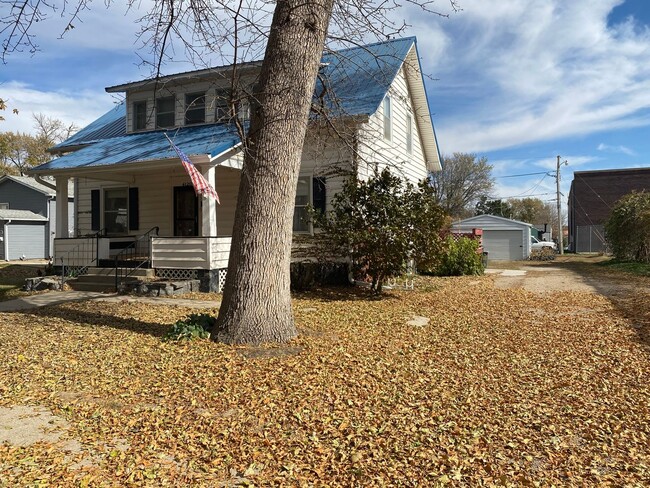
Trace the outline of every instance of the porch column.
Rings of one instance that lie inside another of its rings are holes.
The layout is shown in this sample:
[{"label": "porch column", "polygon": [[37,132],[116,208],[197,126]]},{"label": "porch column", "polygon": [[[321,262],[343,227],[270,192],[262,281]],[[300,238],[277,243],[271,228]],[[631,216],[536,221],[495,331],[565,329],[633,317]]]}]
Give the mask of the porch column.
[{"label": "porch column", "polygon": [[68,177],[60,177],[56,176],[56,238],[69,238],[69,233],[68,196]]},{"label": "porch column", "polygon": [[[217,236],[216,201],[212,198],[201,197],[201,214],[202,218],[201,235],[205,237],[210,236]],[[216,190],[215,183],[215,166],[211,166],[201,172],[205,178]]]}]

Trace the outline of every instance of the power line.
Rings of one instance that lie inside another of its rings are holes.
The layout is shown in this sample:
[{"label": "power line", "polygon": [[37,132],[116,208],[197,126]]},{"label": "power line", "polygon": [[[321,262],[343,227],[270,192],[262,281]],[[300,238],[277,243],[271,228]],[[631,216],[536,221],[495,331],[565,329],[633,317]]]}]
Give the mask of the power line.
[{"label": "power line", "polygon": [[524,174],[508,175],[494,177],[495,179],[508,178],[520,177],[538,175],[544,174],[545,175],[550,175],[551,172],[546,171],[544,172],[537,172]]}]

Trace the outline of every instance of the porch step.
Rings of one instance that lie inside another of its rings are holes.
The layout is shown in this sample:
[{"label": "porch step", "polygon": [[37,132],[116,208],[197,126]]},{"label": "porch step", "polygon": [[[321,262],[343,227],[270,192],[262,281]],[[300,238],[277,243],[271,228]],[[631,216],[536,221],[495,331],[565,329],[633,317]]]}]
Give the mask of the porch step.
[{"label": "porch step", "polygon": [[[75,279],[71,279],[66,282],[73,290],[80,291],[95,291],[99,292],[110,291],[115,291],[115,268],[89,268],[87,274],[79,276]],[[155,273],[153,269],[137,269],[128,277],[121,280],[123,282],[131,282],[146,279],[154,279]]]},{"label": "porch step", "polygon": [[[117,263],[119,267],[124,268],[133,268],[137,267],[148,268],[150,265],[148,257],[142,256],[127,260],[121,260]],[[98,264],[99,267],[103,267],[113,269],[116,263],[114,259],[99,259]]]}]

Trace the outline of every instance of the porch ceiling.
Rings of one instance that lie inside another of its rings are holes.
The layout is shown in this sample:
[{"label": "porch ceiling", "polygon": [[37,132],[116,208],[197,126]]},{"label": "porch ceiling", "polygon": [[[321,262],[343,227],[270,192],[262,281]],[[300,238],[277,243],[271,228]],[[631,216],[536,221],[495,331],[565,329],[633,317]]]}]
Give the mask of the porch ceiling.
[{"label": "porch ceiling", "polygon": [[197,163],[208,163],[213,158],[235,148],[240,142],[235,127],[224,124],[205,125],[185,127],[170,131],[155,131],[131,134],[101,141],[72,153],[67,154],[35,168],[29,172],[36,174],[51,174],[64,173],[77,175],[89,171],[115,170],[122,169],[151,168],[153,163],[157,168],[162,163],[177,164],[178,157],[165,137],[165,132],[178,147]]}]

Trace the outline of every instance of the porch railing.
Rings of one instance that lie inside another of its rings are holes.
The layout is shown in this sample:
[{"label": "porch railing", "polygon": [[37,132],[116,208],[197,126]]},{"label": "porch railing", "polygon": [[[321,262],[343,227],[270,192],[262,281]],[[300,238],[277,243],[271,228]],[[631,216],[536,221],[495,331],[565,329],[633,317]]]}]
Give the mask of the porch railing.
[{"label": "porch railing", "polygon": [[136,270],[149,265],[151,258],[151,238],[158,235],[159,231],[159,227],[155,226],[145,233],[119,252],[115,257],[115,289],[117,290],[121,282],[133,274]]},{"label": "porch railing", "polygon": [[99,239],[105,235],[106,229],[101,229],[95,233],[76,239],[83,239],[76,246],[69,250],[63,255],[59,259],[61,263],[61,287],[65,282],[67,277],[75,277],[86,274],[89,268],[99,260]]}]

